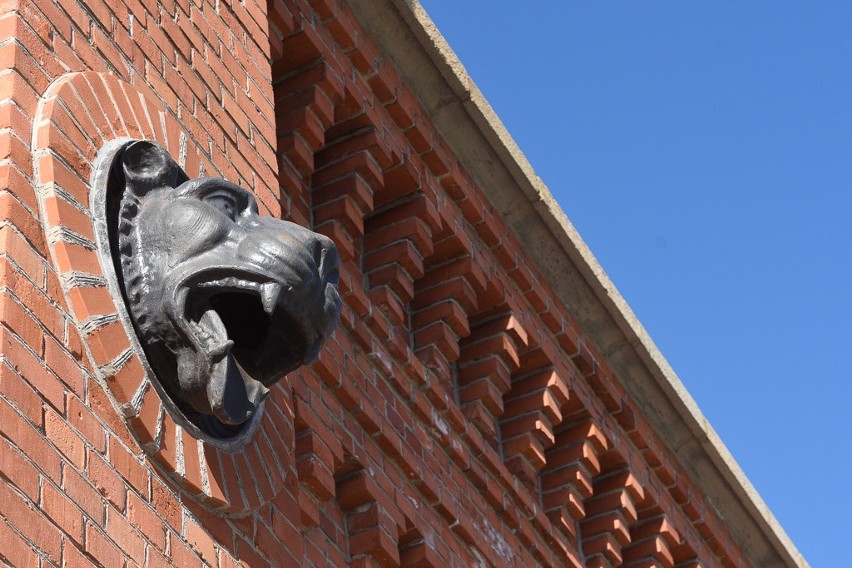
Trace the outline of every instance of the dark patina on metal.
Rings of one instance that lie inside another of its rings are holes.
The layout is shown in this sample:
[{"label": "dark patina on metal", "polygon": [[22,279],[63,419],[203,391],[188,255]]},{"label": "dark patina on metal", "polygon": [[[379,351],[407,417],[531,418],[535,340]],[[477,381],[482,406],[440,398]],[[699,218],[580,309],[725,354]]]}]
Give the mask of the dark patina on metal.
[{"label": "dark patina on metal", "polygon": [[221,440],[233,439],[246,431],[272,385],[289,372],[313,360],[339,320],[341,302],[338,290],[338,253],[330,239],[292,223],[259,215],[254,196],[240,187],[221,178],[205,177],[191,180],[161,145],[150,141],[125,141],[106,151],[108,158],[101,166],[100,182],[105,205],[94,209],[100,240],[106,237],[118,287],[147,362],[182,423],[196,427],[203,436]]}]

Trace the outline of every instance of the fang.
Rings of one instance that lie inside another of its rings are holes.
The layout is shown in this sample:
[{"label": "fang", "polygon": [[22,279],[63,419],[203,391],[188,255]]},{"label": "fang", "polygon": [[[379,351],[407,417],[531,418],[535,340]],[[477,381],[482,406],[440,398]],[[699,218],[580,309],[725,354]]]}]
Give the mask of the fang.
[{"label": "fang", "polygon": [[277,305],[281,290],[281,285],[273,282],[269,282],[261,286],[260,292],[261,294],[261,298],[264,310],[268,315],[272,315]]}]

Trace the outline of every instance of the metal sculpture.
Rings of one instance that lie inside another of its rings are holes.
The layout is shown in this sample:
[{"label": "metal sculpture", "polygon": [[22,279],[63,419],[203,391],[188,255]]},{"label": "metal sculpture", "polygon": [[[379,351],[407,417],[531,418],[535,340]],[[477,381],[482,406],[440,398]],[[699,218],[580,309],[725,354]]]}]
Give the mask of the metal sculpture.
[{"label": "metal sculpture", "polygon": [[338,253],[330,239],[292,223],[260,216],[253,195],[222,178],[206,177],[191,180],[163,147],[151,141],[130,141],[116,151],[108,171],[104,219],[117,281],[141,346],[160,385],[179,411],[204,433],[217,439],[236,436],[256,413],[272,385],[289,372],[313,360],[339,320],[341,302],[338,290]]}]

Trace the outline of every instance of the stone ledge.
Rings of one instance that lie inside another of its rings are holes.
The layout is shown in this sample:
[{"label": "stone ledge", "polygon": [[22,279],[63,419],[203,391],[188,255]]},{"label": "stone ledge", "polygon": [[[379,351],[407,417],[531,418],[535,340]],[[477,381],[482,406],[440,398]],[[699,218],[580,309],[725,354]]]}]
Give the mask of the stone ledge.
[{"label": "stone ledge", "polygon": [[367,3],[349,1],[353,11],[421,102],[444,139],[510,225],[541,272],[618,376],[624,378],[623,386],[641,408],[654,409],[645,415],[729,528],[754,565],[808,566],[698,407],[681,382],[538,176],[417,0],[379,0]]}]

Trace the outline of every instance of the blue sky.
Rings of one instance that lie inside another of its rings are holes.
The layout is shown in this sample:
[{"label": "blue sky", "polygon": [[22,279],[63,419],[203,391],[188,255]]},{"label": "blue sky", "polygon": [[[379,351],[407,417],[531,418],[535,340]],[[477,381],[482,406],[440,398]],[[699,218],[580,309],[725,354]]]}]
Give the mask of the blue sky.
[{"label": "blue sky", "polygon": [[426,9],[520,146],[800,551],[813,566],[839,566],[852,531],[847,512],[852,510],[852,431],[850,424],[852,331],[852,35],[852,2],[674,2],[421,0]]}]

